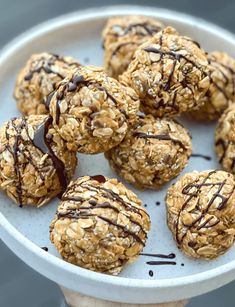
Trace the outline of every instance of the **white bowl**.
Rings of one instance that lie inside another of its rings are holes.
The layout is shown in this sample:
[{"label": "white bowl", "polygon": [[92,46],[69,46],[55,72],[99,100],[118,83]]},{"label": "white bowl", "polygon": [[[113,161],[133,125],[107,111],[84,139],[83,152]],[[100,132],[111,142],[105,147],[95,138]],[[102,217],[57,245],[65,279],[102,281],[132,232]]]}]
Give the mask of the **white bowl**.
[{"label": "white bowl", "polygon": [[[49,225],[57,206],[58,200],[54,200],[49,205],[39,209],[25,208],[21,209],[16,207],[4,194],[0,193],[0,234],[2,239],[23,261],[42,274],[59,284],[67,288],[90,296],[113,301],[131,303],[156,303],[182,299],[201,294],[221,286],[235,278],[235,247],[217,260],[209,262],[195,261],[184,256],[177,248],[166,225],[165,218],[164,197],[167,186],[159,192],[148,191],[142,192],[134,190],[144,202],[148,204],[147,209],[151,215],[152,226],[145,252],[166,253],[175,252],[177,265],[173,266],[150,267],[145,263],[147,259],[141,255],[135,264],[127,267],[119,277],[115,277],[86,270],[65,262],[61,259],[49,240]],[[108,16],[114,15],[139,14],[155,16],[166,24],[174,26],[180,33],[188,35],[199,42],[207,51],[216,50],[223,50],[235,56],[235,39],[233,35],[218,27],[202,20],[176,12],[160,9],[135,6],[120,6],[82,11],[67,15],[51,20],[36,27],[15,39],[3,49],[0,55],[0,99],[1,105],[0,124],[12,117],[19,114],[12,96],[15,78],[19,68],[23,66],[27,58],[33,53],[43,51],[51,51],[71,55],[78,58],[82,62],[86,62],[88,56],[91,64],[102,65],[102,54],[100,33]],[[189,164],[184,172],[214,168],[218,168],[214,153],[213,142],[214,124],[203,125],[185,122],[193,137],[193,151],[197,153],[210,155],[213,159],[208,161],[197,158],[191,158]],[[90,156],[79,155],[80,163],[78,175],[101,173],[111,177],[115,177],[102,155]],[[48,253],[39,247],[45,245],[49,247]],[[154,272],[154,276],[150,277],[148,273],[151,268]],[[154,205],[157,200],[161,202],[160,206]]]}]

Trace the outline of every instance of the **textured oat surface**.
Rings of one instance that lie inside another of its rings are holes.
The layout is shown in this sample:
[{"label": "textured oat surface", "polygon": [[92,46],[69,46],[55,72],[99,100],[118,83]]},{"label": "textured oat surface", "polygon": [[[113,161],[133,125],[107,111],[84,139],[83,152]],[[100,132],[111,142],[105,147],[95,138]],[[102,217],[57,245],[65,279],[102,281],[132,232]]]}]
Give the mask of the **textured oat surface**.
[{"label": "textured oat surface", "polygon": [[187,173],[175,184],[169,188],[166,196],[167,214],[167,219],[168,225],[176,241],[179,248],[187,255],[195,258],[208,259],[213,259],[223,254],[230,248],[234,241],[235,229],[234,219],[235,213],[235,183],[233,175],[224,171],[208,171]]},{"label": "textured oat surface", "polygon": [[219,118],[224,110],[235,101],[235,60],[227,54],[223,52],[214,51],[208,54],[209,68],[209,74],[211,82],[210,88],[202,100],[204,101],[204,105],[198,110],[196,110],[191,113],[192,117],[198,120],[215,120]]},{"label": "textured oat surface", "polygon": [[70,183],[68,190],[63,196],[54,219],[51,224],[51,240],[65,260],[82,267],[92,270],[117,275],[126,263],[133,262],[144,247],[147,236],[150,226],[150,219],[145,209],[141,207],[141,202],[133,192],[129,190],[121,183],[114,179],[109,179],[99,175],[91,177],[87,176],[78,178],[76,181]]},{"label": "textured oat surface", "polygon": [[235,105],[232,105],[228,108],[227,108],[222,116],[219,120],[216,128],[215,135],[215,148],[218,161],[219,161],[225,170],[235,174],[235,118]]},{"label": "textured oat surface", "polygon": [[129,131],[122,143],[105,153],[106,158],[108,159],[111,167],[117,174],[140,189],[149,188],[155,189],[161,187],[162,185],[178,175],[186,165],[191,154],[191,140],[189,135],[185,128],[173,120],[167,119],[155,119],[152,115],[139,117],[139,121],[133,129]]},{"label": "textured oat surface", "polygon": [[47,97],[56,87],[58,82],[62,81],[66,77],[69,72],[79,66],[78,61],[73,58],[68,56],[64,57],[44,52],[39,54],[33,54],[27,62],[25,67],[19,72],[16,83],[14,94],[17,104],[18,110],[25,115],[40,114],[48,114],[49,110],[47,102]]},{"label": "textured oat surface", "polygon": [[50,125],[50,118],[45,115],[32,115],[27,118],[16,118],[9,121],[0,129],[0,188],[4,190],[13,201],[20,205],[41,206],[48,202],[53,197],[60,193],[63,188],[66,188],[66,180],[70,179],[74,173],[77,161],[75,153],[71,152],[67,150],[64,142],[55,130]]},{"label": "textured oat surface", "polygon": [[112,78],[108,77],[102,67],[86,66],[79,68],[76,72],[62,82],[51,98],[50,107],[50,112],[54,120],[53,121],[55,127],[63,138],[67,141],[68,149],[91,154],[105,151],[120,143],[126,134],[129,125],[134,124],[139,107],[139,101],[135,92],[130,88],[122,86],[118,81]]},{"label": "textured oat surface", "polygon": [[200,48],[198,44],[187,37],[178,35],[175,29],[168,27],[156,34],[145,43],[138,48],[127,70],[120,78],[121,82],[130,86],[136,91],[140,98],[141,102],[141,106],[144,111],[158,117],[167,116],[173,116],[192,109],[200,107],[203,103],[201,99],[205,94],[209,87],[210,81],[207,75],[208,69],[208,61],[205,52]]},{"label": "textured oat surface", "polygon": [[147,39],[151,37],[158,32],[163,28],[163,24],[154,18],[145,16],[124,16],[118,17],[110,18],[107,23],[103,31],[102,35],[103,39],[104,55],[104,65],[107,72],[109,76],[116,78],[126,70],[132,58],[134,53],[139,45],[143,44]]}]

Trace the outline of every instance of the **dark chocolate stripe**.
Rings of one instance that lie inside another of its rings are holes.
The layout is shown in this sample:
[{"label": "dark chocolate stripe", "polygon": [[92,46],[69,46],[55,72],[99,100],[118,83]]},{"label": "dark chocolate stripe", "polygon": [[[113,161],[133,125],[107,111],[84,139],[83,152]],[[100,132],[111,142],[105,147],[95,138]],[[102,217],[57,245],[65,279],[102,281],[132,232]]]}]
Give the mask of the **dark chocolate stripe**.
[{"label": "dark chocolate stripe", "polygon": [[54,152],[51,146],[51,143],[48,138],[47,135],[49,128],[52,123],[53,120],[51,116],[49,116],[44,123],[40,125],[37,129],[34,134],[34,137],[32,141],[35,146],[43,153],[48,155],[51,159],[55,168],[61,187],[61,192],[60,194],[64,192],[66,190],[68,183],[68,178],[66,169],[64,163],[57,156]]},{"label": "dark chocolate stripe", "polygon": [[[208,175],[202,182],[203,183],[191,183],[187,185],[183,188],[182,193],[188,196],[188,197],[182,206],[180,211],[179,211],[177,220],[176,229],[177,229],[176,236],[176,240],[179,245],[183,240],[187,233],[187,231],[198,223],[199,224],[200,222],[205,216],[212,205],[214,203],[215,199],[219,197],[221,199],[221,203],[220,204],[217,208],[218,210],[222,210],[226,205],[229,199],[233,193],[235,189],[235,187],[234,186],[232,190],[229,195],[229,196],[226,197],[221,194],[221,191],[225,184],[226,184],[226,180],[225,180],[221,182],[207,182],[212,174],[216,173],[216,171],[211,171]],[[182,235],[181,239],[179,239],[179,224],[180,216],[183,211],[191,200],[192,198],[197,197],[199,196],[201,189],[203,186],[214,187],[214,186],[218,186],[217,190],[213,195],[207,205],[205,209],[198,218],[193,221],[190,225],[187,225],[187,229],[185,233]],[[193,188],[193,192],[189,192]],[[200,228],[198,229],[204,228],[199,226]]]},{"label": "dark chocolate stripe", "polygon": [[186,148],[182,142],[180,140],[172,138],[170,135],[160,134],[158,135],[148,134],[141,132],[134,132],[136,133],[132,134],[138,138],[153,139],[155,139],[169,141],[173,142],[174,143],[180,145],[183,149],[187,149]]}]

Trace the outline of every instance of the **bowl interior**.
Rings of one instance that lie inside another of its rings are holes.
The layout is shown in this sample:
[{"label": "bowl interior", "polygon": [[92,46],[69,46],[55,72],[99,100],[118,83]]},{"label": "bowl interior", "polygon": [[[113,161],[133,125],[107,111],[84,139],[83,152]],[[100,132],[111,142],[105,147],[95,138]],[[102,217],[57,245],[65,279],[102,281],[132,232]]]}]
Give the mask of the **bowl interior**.
[{"label": "bowl interior", "polygon": [[[101,31],[105,24],[107,17],[101,16],[99,17],[86,19],[71,23],[64,21],[63,27],[55,27],[51,25],[45,33],[36,32],[30,39],[21,44],[6,57],[6,61],[0,64],[0,100],[1,104],[0,121],[0,126],[7,120],[15,116],[20,116],[13,98],[13,92],[16,75],[27,59],[33,53],[45,51],[74,56],[83,64],[103,65],[103,51],[101,47]],[[167,189],[174,180],[159,191],[139,191],[129,186],[141,199],[150,214],[152,223],[150,234],[144,252],[147,253],[176,254],[176,265],[162,266],[150,266],[145,263],[154,258],[141,256],[135,263],[126,267],[121,276],[133,279],[173,279],[177,277],[190,276],[201,272],[205,272],[235,260],[235,246],[223,256],[214,261],[195,261],[184,256],[177,248],[167,227],[166,223],[164,197]],[[50,254],[60,257],[49,239],[49,226],[59,201],[55,199],[46,206],[39,209],[27,208],[19,208],[4,194],[0,192],[0,210],[10,223],[27,238],[40,247],[47,246]],[[228,39],[222,33],[218,33],[209,27],[203,26],[189,19],[177,18],[177,16],[160,14],[156,11],[144,11],[141,13],[156,16],[166,24],[173,26],[182,34],[188,35],[201,44],[206,51],[223,50],[235,56],[235,42]],[[191,123],[184,119],[180,118],[192,135],[193,153],[206,155],[212,157],[211,162],[199,157],[191,158],[183,173],[195,170],[205,170],[221,167],[217,164],[214,152],[214,124],[205,124]],[[103,154],[93,156],[78,155],[79,163],[75,177],[85,175],[102,174],[109,177],[117,177],[109,168]],[[149,270],[153,270],[154,276],[149,276]],[[160,205],[155,204],[160,201]]]}]

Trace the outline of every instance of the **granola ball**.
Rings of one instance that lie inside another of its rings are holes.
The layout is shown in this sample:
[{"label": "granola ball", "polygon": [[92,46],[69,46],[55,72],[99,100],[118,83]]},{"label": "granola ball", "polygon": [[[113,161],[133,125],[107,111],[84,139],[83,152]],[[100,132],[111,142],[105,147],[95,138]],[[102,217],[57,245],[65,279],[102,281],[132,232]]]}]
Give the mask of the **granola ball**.
[{"label": "granola ball", "polygon": [[145,209],[141,207],[141,202],[133,192],[129,190],[121,183],[114,179],[105,178],[101,175],[80,177],[75,181],[70,183],[68,190],[64,193],[60,204],[57,210],[55,217],[50,226],[50,237],[52,241],[64,260],[79,266],[95,271],[116,275],[121,271],[126,263],[130,263],[134,261],[142,250],[145,244],[150,226],[150,219]]},{"label": "granola ball", "polygon": [[114,17],[109,19],[104,29],[102,34],[103,38],[104,56],[104,61],[106,70],[109,76],[116,78],[124,72],[127,68],[138,46],[144,43],[147,39],[151,37],[158,32],[163,29],[163,24],[154,18],[146,16],[123,16],[119,17]]},{"label": "granola ball", "polygon": [[56,87],[57,83],[64,79],[70,71],[78,67],[79,63],[74,59],[70,57],[64,57],[44,52],[39,54],[33,54],[29,59],[25,67],[19,72],[16,83],[14,94],[17,104],[19,111],[26,115],[39,114],[49,114],[49,106],[47,101],[47,97]]},{"label": "granola ball", "polygon": [[234,174],[235,174],[235,105],[231,105],[230,107],[226,109],[222,116],[219,120],[216,128],[215,135],[215,147],[217,158],[219,162],[222,165],[223,169]]},{"label": "granola ball", "polygon": [[58,132],[67,143],[68,149],[83,153],[92,154],[106,151],[120,143],[125,136],[129,125],[133,125],[137,117],[136,115],[139,109],[139,101],[137,95],[131,88],[125,87],[116,80],[107,76],[102,67],[86,66],[80,68],[61,82],[57,90],[51,97],[50,106],[50,112],[53,118],[53,123]]},{"label": "granola ball", "polygon": [[64,142],[53,127],[51,126],[52,118],[45,115],[32,115],[27,118],[23,117],[13,119],[7,122],[0,130],[0,188],[5,191],[10,198],[21,207],[24,205],[39,207],[47,203],[53,197],[59,194],[65,190],[69,179],[73,176],[77,161],[75,153],[68,151]]},{"label": "granola ball", "polygon": [[233,244],[235,232],[235,183],[233,175],[224,171],[216,170],[199,172],[195,171],[184,175],[178,182],[169,188],[165,199],[167,208],[167,219],[168,225],[179,248],[187,255],[195,258],[199,258],[208,260],[216,258],[226,252]]},{"label": "granola ball", "polygon": [[203,103],[202,98],[208,90],[210,84],[210,80],[207,74],[208,68],[208,61],[205,52],[200,48],[198,44],[187,37],[179,35],[174,28],[168,27],[156,34],[136,50],[134,57],[129,66],[127,71],[120,77],[120,81],[124,84],[128,85],[133,88],[140,97],[142,110],[157,117],[161,117],[166,116],[170,117],[195,108],[199,108]]},{"label": "granola ball", "polygon": [[203,121],[210,120],[215,120],[219,118],[224,110],[235,101],[235,60],[227,54],[223,52],[214,51],[214,52],[208,54],[208,57],[210,72],[209,72],[211,83],[210,87],[203,99],[205,104],[198,110],[191,112],[191,114],[194,119]]},{"label": "granola ball", "polygon": [[123,142],[117,146],[105,153],[106,158],[108,159],[111,167],[114,171],[128,182],[141,189],[149,188],[154,189],[158,189],[164,184],[178,175],[186,165],[190,156],[192,151],[191,138],[185,128],[178,123],[170,119],[155,119],[151,114],[142,118],[140,116],[138,124],[131,130],[127,134]]}]

